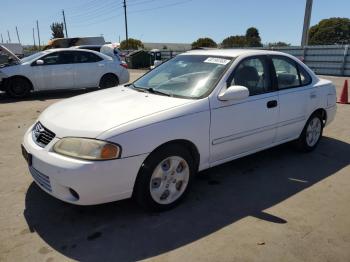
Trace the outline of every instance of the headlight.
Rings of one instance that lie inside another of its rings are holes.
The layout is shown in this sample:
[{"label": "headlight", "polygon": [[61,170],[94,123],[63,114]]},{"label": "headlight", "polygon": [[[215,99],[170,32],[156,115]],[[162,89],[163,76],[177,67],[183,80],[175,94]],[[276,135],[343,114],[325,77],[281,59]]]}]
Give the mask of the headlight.
[{"label": "headlight", "polygon": [[60,140],[54,145],[53,149],[56,153],[70,157],[88,160],[107,160],[119,158],[121,153],[121,149],[118,145],[104,141],[92,139],[82,138],[76,138],[70,137],[68,138],[64,138]]}]

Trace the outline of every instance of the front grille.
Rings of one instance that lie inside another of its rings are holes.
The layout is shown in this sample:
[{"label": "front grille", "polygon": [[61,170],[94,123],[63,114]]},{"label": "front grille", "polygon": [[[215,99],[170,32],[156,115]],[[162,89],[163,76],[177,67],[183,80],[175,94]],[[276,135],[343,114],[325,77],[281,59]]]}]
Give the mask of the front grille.
[{"label": "front grille", "polygon": [[45,127],[39,122],[37,122],[33,128],[32,132],[33,138],[33,139],[39,146],[44,147],[51,142],[54,137],[55,137],[55,133],[54,133]]},{"label": "front grille", "polygon": [[52,191],[50,182],[50,178],[47,176],[41,173],[34,168],[33,167],[29,167],[30,172],[36,182],[42,186],[42,187],[51,192]]}]

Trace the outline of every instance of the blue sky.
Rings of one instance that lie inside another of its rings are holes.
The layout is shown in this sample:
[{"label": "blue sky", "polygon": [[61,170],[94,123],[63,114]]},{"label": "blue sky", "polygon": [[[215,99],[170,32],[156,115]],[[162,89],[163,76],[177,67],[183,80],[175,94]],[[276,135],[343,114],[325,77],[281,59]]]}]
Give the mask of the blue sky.
[{"label": "blue sky", "polygon": [[[244,34],[247,27],[254,26],[259,29],[263,43],[279,41],[283,41],[296,45],[300,44],[305,4],[305,0],[170,0],[127,0],[128,12],[129,37],[138,38],[145,42],[177,42],[190,43],[200,37],[208,36],[219,42],[229,35]],[[0,32],[7,41],[7,30],[9,30],[12,42],[17,42],[15,28],[17,24],[22,44],[32,44],[32,29],[35,25],[35,20],[39,19],[41,42],[47,43],[51,35],[49,25],[53,22],[62,22],[61,10],[65,9],[68,32],[69,36],[98,36],[102,34],[107,41],[117,42],[119,37],[123,40],[125,36],[122,0],[13,0],[1,0],[0,17]],[[314,0],[311,25],[315,24],[322,19],[332,17],[350,17],[350,0]]]}]

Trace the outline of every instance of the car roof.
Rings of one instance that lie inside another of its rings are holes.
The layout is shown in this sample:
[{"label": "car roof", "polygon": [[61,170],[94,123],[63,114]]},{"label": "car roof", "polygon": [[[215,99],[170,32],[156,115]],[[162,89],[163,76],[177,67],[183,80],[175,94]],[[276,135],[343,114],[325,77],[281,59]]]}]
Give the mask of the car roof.
[{"label": "car roof", "polygon": [[99,55],[102,53],[93,50],[87,49],[70,48],[55,48],[53,49],[49,49],[42,52],[49,53],[54,52],[69,51],[74,52],[72,51],[79,52],[89,52]]},{"label": "car roof", "polygon": [[274,55],[286,55],[285,53],[273,51],[266,50],[252,49],[199,49],[197,50],[191,50],[181,54],[182,55],[206,55],[219,56],[232,57],[236,57],[244,55],[269,55],[267,54]]},{"label": "car roof", "polygon": [[104,45],[81,45],[77,46],[73,46],[70,48],[78,48],[76,49],[83,48],[90,48],[88,47],[93,48],[97,47],[101,47]]}]

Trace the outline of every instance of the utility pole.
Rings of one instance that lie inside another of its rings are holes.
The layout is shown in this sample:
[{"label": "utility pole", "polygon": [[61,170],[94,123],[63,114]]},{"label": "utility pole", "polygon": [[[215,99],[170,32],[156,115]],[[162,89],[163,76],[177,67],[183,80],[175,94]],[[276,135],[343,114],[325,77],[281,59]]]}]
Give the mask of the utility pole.
[{"label": "utility pole", "polygon": [[8,38],[8,43],[11,43],[11,40],[9,30],[7,30]]},{"label": "utility pole", "polygon": [[19,43],[21,43],[19,35],[17,25],[16,27],[16,31],[18,42]]},{"label": "utility pole", "polygon": [[303,47],[307,45],[308,45],[308,40],[310,23],[312,10],[313,0],[306,0],[305,12],[304,19],[303,31],[302,35],[301,46]]},{"label": "utility pole", "polygon": [[3,36],[1,32],[1,43],[5,42],[3,40]]},{"label": "utility pole", "polygon": [[36,22],[37,27],[38,41],[38,45],[40,51],[41,48],[40,37],[39,24],[37,19]]},{"label": "utility pole", "polygon": [[36,49],[35,35],[35,30],[33,26],[32,30],[33,28],[33,37],[34,49]]},{"label": "utility pole", "polygon": [[66,37],[68,38],[67,27],[66,22],[64,9],[62,9],[62,13],[63,17],[64,25]]},{"label": "utility pole", "polygon": [[126,41],[126,46],[128,50],[128,32],[127,19],[127,15],[126,4],[126,0],[123,0],[124,13],[125,19],[125,25]]}]

